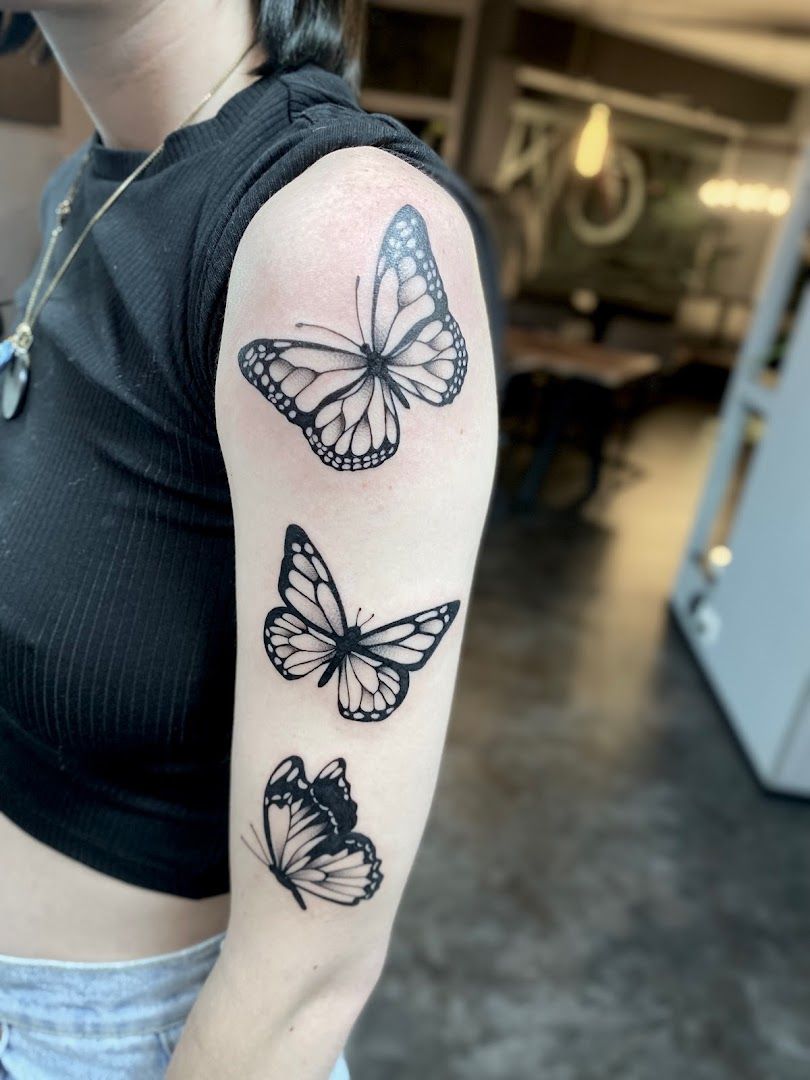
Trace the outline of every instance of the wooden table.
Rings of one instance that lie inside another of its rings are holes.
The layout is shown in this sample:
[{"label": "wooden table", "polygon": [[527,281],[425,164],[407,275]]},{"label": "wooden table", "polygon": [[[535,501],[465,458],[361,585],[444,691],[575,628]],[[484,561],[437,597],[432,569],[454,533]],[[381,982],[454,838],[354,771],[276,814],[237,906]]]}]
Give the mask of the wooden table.
[{"label": "wooden table", "polygon": [[598,486],[604,461],[604,444],[613,415],[615,394],[630,384],[649,378],[660,371],[663,362],[657,354],[619,349],[592,342],[572,342],[546,330],[513,326],[507,330],[505,346],[508,377],[542,374],[552,380],[553,406],[549,422],[536,445],[529,465],[519,487],[517,502],[520,507],[529,508],[534,504],[576,401],[583,390],[595,391],[603,398],[598,420],[589,432],[590,475],[585,492],[577,502],[583,502],[595,492]]}]

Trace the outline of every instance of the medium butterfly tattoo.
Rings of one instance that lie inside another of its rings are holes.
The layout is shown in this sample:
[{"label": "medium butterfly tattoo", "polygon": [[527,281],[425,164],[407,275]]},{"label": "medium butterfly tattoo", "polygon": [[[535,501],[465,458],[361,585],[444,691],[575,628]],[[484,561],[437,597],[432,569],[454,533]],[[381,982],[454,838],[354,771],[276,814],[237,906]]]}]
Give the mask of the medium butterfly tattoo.
[{"label": "medium butterfly tattoo", "polygon": [[373,283],[370,314],[364,327],[359,301],[360,277],[355,278],[355,302],[360,342],[322,326],[299,322],[295,326],[318,332],[309,339],[256,339],[241,348],[237,360],[244,376],[291,422],[301,428],[313,451],[332,469],[347,471],[378,467],[394,454],[400,443],[399,405],[408,410],[411,397],[440,407],[451,403],[462,388],[468,364],[467,347],[457,322],[449,311],[447,295],[433,255],[424,218],[408,204],[397,212],[383,235]]},{"label": "medium butterfly tattoo", "polygon": [[324,560],[302,528],[292,524],[287,529],[278,587],[285,606],[275,608],[267,614],[264,626],[264,646],[277,671],[287,680],[297,680],[311,673],[320,673],[318,687],[323,687],[338,673],[338,709],[344,718],[364,722],[384,720],[403,702],[409,688],[409,672],[425,666],[459,611],[459,601],[445,603],[373,629],[365,629],[373,615],[363,623],[349,624],[337,586]]},{"label": "medium butterfly tattoo", "polygon": [[372,897],[383,879],[374,845],[366,836],[352,831],[357,821],[357,804],[352,800],[344,759],[335,759],[324,767],[310,783],[301,757],[291,755],[277,766],[266,785],[263,804],[264,844],[255,826],[250,825],[254,844],[242,835],[242,842],[270,871],[279,883],[289,890],[301,908],[307,910],[302,892],[343,905],[353,906]]}]

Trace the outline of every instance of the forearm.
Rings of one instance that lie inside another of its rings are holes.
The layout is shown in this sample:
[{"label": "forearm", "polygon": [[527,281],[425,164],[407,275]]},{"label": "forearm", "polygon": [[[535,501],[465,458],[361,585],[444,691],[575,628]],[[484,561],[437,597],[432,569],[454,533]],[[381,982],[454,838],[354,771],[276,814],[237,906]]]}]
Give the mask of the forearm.
[{"label": "forearm", "polygon": [[227,942],[193,1009],[167,1073],[168,1080],[327,1080],[379,975],[381,961],[373,953],[358,960],[337,953],[312,970],[301,970],[282,943],[275,960],[272,944],[246,942],[238,944]]}]

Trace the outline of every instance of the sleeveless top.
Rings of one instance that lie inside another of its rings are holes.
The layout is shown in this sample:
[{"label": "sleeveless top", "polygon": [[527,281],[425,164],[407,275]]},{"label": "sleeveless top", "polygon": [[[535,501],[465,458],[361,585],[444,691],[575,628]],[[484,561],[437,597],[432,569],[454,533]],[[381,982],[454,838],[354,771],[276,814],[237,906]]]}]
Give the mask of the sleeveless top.
[{"label": "sleeveless top", "polygon": [[[433,152],[391,117],[363,113],[344,80],[311,64],[291,73],[262,78],[230,99],[215,117],[168,135],[164,151],[96,226],[40,316],[33,345],[30,394],[21,417],[0,425],[0,812],[49,846],[121,880],[179,896],[202,897],[227,891],[228,778],[235,663],[234,535],[229,491],[215,427],[214,380],[228,277],[237,246],[252,216],[270,197],[325,154],[348,146],[375,146],[393,153],[439,181],[465,209],[484,255],[486,240],[466,189]],[[70,218],[56,249],[55,266],[91,214],[145,154],[104,148],[97,135],[54,173],[43,196],[43,229],[90,149]],[[16,297],[22,307],[32,285],[33,272]]]}]

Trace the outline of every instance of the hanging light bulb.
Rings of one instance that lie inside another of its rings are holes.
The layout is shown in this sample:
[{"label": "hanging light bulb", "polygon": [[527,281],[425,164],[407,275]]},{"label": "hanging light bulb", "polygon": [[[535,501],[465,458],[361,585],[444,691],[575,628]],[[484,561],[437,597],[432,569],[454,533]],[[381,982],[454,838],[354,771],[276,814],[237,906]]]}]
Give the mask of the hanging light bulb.
[{"label": "hanging light bulb", "polygon": [[574,164],[577,172],[586,179],[596,177],[602,171],[606,159],[610,135],[609,126],[611,111],[607,105],[600,103],[592,105],[587,121],[584,126],[577,145]]}]

